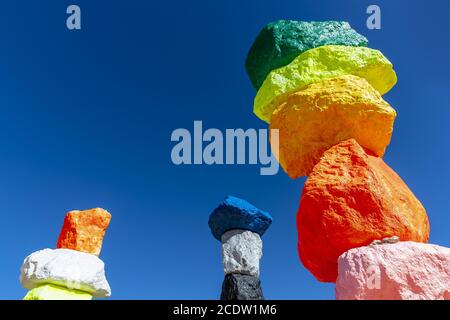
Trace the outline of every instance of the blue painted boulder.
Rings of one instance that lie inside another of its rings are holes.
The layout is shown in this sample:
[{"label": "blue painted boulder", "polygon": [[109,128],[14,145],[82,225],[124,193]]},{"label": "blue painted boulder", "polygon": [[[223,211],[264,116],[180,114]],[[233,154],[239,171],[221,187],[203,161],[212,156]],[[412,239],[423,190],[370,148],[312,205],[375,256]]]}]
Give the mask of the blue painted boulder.
[{"label": "blue painted boulder", "polygon": [[227,231],[237,229],[249,230],[262,236],[271,224],[272,222],[272,218],[270,214],[257,208],[246,201],[232,196],[227,196],[224,200],[210,215],[208,224],[214,237],[220,241],[221,241],[221,236]]}]

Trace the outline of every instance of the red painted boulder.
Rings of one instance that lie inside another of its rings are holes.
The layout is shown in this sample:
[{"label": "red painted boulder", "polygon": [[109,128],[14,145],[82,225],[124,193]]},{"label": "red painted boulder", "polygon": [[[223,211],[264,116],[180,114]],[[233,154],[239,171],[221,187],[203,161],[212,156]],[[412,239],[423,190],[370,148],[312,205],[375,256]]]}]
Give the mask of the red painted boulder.
[{"label": "red painted boulder", "polygon": [[374,240],[394,236],[398,236],[401,241],[427,242],[429,237],[429,223],[425,209],[420,202],[397,174],[379,158],[362,148],[353,138],[337,144],[325,152],[305,183],[297,216],[298,242],[299,255],[303,265],[321,282],[336,282],[338,257],[350,249],[370,244]]}]

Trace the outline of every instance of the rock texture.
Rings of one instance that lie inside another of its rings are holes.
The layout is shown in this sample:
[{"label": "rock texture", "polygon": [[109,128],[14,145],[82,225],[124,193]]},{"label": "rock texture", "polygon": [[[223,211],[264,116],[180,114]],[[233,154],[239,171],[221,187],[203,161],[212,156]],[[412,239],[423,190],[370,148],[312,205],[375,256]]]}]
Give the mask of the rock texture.
[{"label": "rock texture", "polygon": [[394,244],[374,245],[352,249],[339,256],[339,274],[336,285],[336,299],[380,300],[406,300],[428,299],[432,300],[441,299],[450,300],[450,249],[435,245],[410,242],[401,242]]},{"label": "rock texture", "polygon": [[100,208],[96,208],[82,211],[76,210],[67,212],[61,232],[57,242],[57,248],[65,248],[93,254],[98,256],[101,250],[103,238],[106,230],[111,220],[111,216],[109,212]]},{"label": "rock texture", "polygon": [[232,273],[247,274],[259,277],[260,271],[259,263],[262,256],[262,240],[258,234],[250,231],[242,230],[230,230],[222,235],[222,257],[224,273],[227,274]]},{"label": "rock texture", "polygon": [[340,255],[352,248],[368,245],[374,240],[397,235],[401,241],[427,242],[429,237],[429,224],[425,209],[398,175],[379,158],[372,155],[361,147],[353,138],[342,142],[326,151],[305,183],[297,216],[297,225],[299,237],[298,248],[300,257],[305,267],[310,270],[319,281],[335,282],[337,275],[337,260]]},{"label": "rock texture", "polygon": [[289,94],[273,114],[271,119],[270,128],[279,130],[279,149],[273,149],[282,167],[291,178],[295,178],[309,174],[314,166],[319,160],[323,152],[339,142],[352,138],[356,139],[360,145],[370,150],[378,156],[382,156],[391,138],[396,112],[365,79],[350,74],[338,77],[326,79],[309,85],[298,91]]},{"label": "rock texture", "polygon": [[50,284],[46,284],[37,287],[29,291],[23,300],[92,300],[92,295],[88,293],[76,290],[70,289],[65,288],[60,286]]},{"label": "rock texture", "polygon": [[227,231],[237,229],[249,230],[262,236],[272,222],[272,218],[269,213],[263,211],[257,208],[246,201],[229,195],[210,215],[208,224],[214,237],[220,241],[223,234]]},{"label": "rock texture", "polygon": [[53,284],[90,293],[95,297],[107,297],[111,295],[111,289],[105,277],[104,264],[99,258],[94,255],[67,249],[44,249],[31,254],[24,261],[21,267],[21,273],[20,280],[23,287],[30,290],[42,284]]},{"label": "rock texture", "polygon": [[393,236],[391,237],[384,238],[380,240],[374,240],[369,244],[373,245],[377,245],[389,243],[387,244],[393,244],[399,242],[400,240],[397,236]]},{"label": "rock texture", "polygon": [[226,275],[223,283],[221,296],[221,300],[263,300],[264,298],[262,291],[261,284],[259,278],[249,275],[233,274]]},{"label": "rock texture", "polygon": [[310,49],[325,45],[367,46],[368,40],[351,28],[348,22],[340,21],[309,22],[286,20],[281,20],[270,23],[263,28],[255,40],[248,53],[245,66],[254,88],[259,89],[268,74],[273,70],[279,68],[288,64],[300,54]]},{"label": "rock texture", "polygon": [[391,63],[386,59],[380,51],[363,47],[355,47],[330,45],[316,48],[307,51],[296,58],[289,64],[278,69],[273,70],[267,77],[261,87],[258,91],[254,101],[254,113],[262,120],[269,122],[272,114],[289,93],[298,90],[307,85],[327,78],[350,74],[364,78],[379,92],[383,94],[389,91],[395,84],[397,79]]}]

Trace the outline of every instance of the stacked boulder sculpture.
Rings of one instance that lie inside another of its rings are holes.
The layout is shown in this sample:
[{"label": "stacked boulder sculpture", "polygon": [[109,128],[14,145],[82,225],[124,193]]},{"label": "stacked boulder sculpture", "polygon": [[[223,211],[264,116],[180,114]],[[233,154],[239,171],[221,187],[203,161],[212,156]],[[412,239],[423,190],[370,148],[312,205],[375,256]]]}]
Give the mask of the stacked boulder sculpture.
[{"label": "stacked boulder sculpture", "polygon": [[33,253],[26,258],[21,267],[20,281],[23,287],[30,290],[23,300],[90,300],[94,297],[102,298],[111,296],[111,290],[105,276],[104,263],[98,257],[101,250],[103,238],[111,218],[110,213],[100,208],[81,211],[75,210],[67,213],[57,244],[56,249],[45,249]]},{"label": "stacked boulder sculpture", "polygon": [[264,298],[259,277],[260,275],[260,260],[262,256],[262,242],[261,238],[272,222],[272,218],[269,213],[260,210],[244,200],[229,195],[210,215],[208,224],[214,237],[222,243],[222,263],[225,276],[222,287],[221,300],[260,300]]},{"label": "stacked boulder sculpture", "polygon": [[[395,85],[397,78],[391,63],[381,52],[367,47],[368,39],[354,31],[347,22],[303,22],[282,20],[268,24],[263,28],[250,49],[246,62],[246,69],[257,92],[254,102],[254,113],[279,133],[279,148],[273,146],[274,152],[285,172],[292,178],[307,176],[297,213],[298,251],[302,263],[320,282],[338,282],[336,293],[337,299],[448,299],[450,286],[450,249],[425,244],[429,238],[430,227],[425,209],[405,183],[381,158],[391,140],[396,111],[381,97]],[[381,285],[375,289],[361,288],[367,285],[372,265],[387,271],[380,277]],[[431,288],[434,280],[440,283]],[[408,267],[412,262],[416,267]]]}]

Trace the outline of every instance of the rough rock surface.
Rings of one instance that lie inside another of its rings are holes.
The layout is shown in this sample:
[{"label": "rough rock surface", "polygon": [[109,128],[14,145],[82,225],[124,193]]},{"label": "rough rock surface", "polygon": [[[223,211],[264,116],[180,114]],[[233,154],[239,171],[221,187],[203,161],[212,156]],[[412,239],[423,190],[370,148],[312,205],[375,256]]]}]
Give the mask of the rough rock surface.
[{"label": "rough rock surface", "polygon": [[310,49],[321,46],[326,45],[367,46],[368,40],[351,28],[348,22],[340,21],[309,22],[286,20],[281,20],[270,23],[263,28],[255,40],[248,53],[245,66],[254,88],[259,89],[268,74],[273,70],[288,64],[300,54]]},{"label": "rough rock surface", "polygon": [[362,247],[351,249],[340,256],[338,261],[339,273],[336,284],[336,299],[385,300],[409,300],[428,299],[432,300],[443,299],[450,300],[450,248],[435,245],[412,242],[400,242],[395,244],[386,244]]},{"label": "rough rock surface", "polygon": [[221,300],[264,300],[264,298],[259,278],[250,275],[234,274],[226,274],[222,287]]},{"label": "rough rock surface", "polygon": [[380,240],[373,240],[370,244],[370,245],[374,245],[387,244],[393,244],[399,242],[400,240],[397,236],[394,236],[390,237],[384,238]]},{"label": "rough rock surface", "polygon": [[221,241],[221,236],[227,231],[237,229],[250,230],[262,236],[272,222],[272,218],[270,214],[257,208],[246,201],[232,196],[227,196],[224,200],[210,215],[208,223],[213,235],[217,240]]},{"label": "rough rock surface", "polygon": [[347,74],[352,74],[364,78],[380,93],[384,94],[390,90],[395,84],[397,79],[391,63],[386,59],[380,51],[363,47],[355,47],[330,45],[316,48],[307,51],[296,58],[289,64],[278,69],[273,70],[267,77],[261,87],[258,91],[254,101],[254,113],[262,120],[269,122],[273,112],[285,98],[285,95],[298,90],[307,85],[327,78],[340,76]]},{"label": "rough rock surface", "polygon": [[309,85],[300,90],[287,95],[284,101],[271,116],[270,129],[279,129],[279,150],[273,149],[282,167],[291,178],[295,178],[309,174],[324,152],[337,143],[352,138],[356,139],[360,145],[372,151],[378,156],[382,156],[391,138],[396,112],[365,79],[350,74],[338,77],[326,79]]},{"label": "rough rock surface", "polygon": [[70,289],[65,288],[60,286],[50,284],[46,284],[37,287],[29,291],[23,299],[24,300],[92,300],[92,295],[88,293],[81,291]]},{"label": "rough rock surface", "polygon": [[101,250],[104,235],[111,219],[111,216],[109,212],[100,208],[96,208],[82,211],[76,210],[67,212],[61,232],[57,242],[57,248],[62,248],[71,249],[92,254],[99,255]]},{"label": "rough rock surface", "polygon": [[233,273],[247,274],[259,277],[260,268],[259,267],[259,263],[262,256],[262,241],[259,234],[245,230],[231,230],[226,232],[222,236],[222,257],[224,273],[226,274]]},{"label": "rough rock surface", "polygon": [[305,183],[297,216],[297,225],[299,237],[298,248],[300,257],[304,265],[319,281],[335,282],[337,275],[337,260],[340,255],[352,248],[368,245],[375,240],[397,235],[401,241],[427,242],[429,237],[429,224],[426,212],[422,205],[398,175],[379,158],[367,153],[353,138],[342,142],[326,151]]},{"label": "rough rock surface", "polygon": [[26,258],[21,267],[21,273],[20,280],[23,287],[30,290],[42,284],[53,284],[90,293],[95,297],[107,297],[111,295],[111,290],[105,276],[103,261],[94,255],[73,250],[67,249],[45,249],[33,253]]}]

